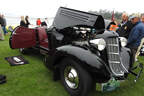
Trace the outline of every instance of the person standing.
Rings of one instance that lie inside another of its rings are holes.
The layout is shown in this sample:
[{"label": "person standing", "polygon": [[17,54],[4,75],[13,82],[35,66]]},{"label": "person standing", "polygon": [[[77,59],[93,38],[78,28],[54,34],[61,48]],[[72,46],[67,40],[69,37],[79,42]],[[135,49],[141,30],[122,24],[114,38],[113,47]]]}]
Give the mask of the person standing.
[{"label": "person standing", "polygon": [[111,22],[109,23],[106,29],[109,31],[115,31],[117,27],[117,23],[114,16],[114,12],[113,10],[112,15]]},{"label": "person standing", "polygon": [[5,35],[8,33],[6,29],[6,20],[4,16],[5,15],[2,15],[3,25],[2,23],[2,28],[4,32],[4,36]]},{"label": "person standing", "polygon": [[45,18],[45,21],[47,25],[48,28],[49,26],[49,22],[48,18]]},{"label": "person standing", "polygon": [[143,15],[142,13],[141,18],[142,23],[144,23],[144,13]]},{"label": "person standing", "polygon": [[46,24],[47,20],[46,22],[47,18],[45,18],[45,19],[42,23],[41,21],[41,26],[46,28],[47,26],[47,22]]},{"label": "person standing", "polygon": [[39,28],[41,25],[41,21],[39,17],[36,22],[36,24]]},{"label": "person standing", "polygon": [[27,27],[26,22],[24,18],[24,16],[21,16],[20,26]]},{"label": "person standing", "polygon": [[114,17],[108,25],[106,29],[109,31],[116,31],[117,27],[118,29],[117,23],[115,19]]},{"label": "person standing", "polygon": [[4,40],[4,33],[2,28],[3,18],[2,20],[2,15],[0,13],[0,40]]},{"label": "person standing", "polygon": [[5,26],[6,26],[6,18],[5,20],[4,15],[0,15],[0,23],[4,33],[5,36],[7,33]]},{"label": "person standing", "polygon": [[[140,55],[143,55],[144,53],[144,37],[141,41],[140,46],[139,46],[135,56],[136,61],[138,59],[136,58]],[[141,17],[141,21],[144,25],[144,14],[142,14]]]},{"label": "person standing", "polygon": [[135,25],[131,31],[128,38],[128,42],[127,47],[131,49],[133,56],[133,60],[135,60],[135,56],[138,48],[140,44],[142,39],[144,36],[144,24],[140,21],[140,17],[139,14],[134,14],[133,16],[132,14],[131,21],[134,25]]},{"label": "person standing", "polygon": [[122,17],[121,26],[127,23],[128,19],[128,14],[126,13],[122,13],[122,15],[121,19]]},{"label": "person standing", "polygon": [[121,25],[116,31],[119,35],[120,37],[124,37],[128,39],[130,33],[132,28],[134,27],[134,23],[133,25],[131,20],[128,20],[129,17],[128,16],[126,13],[123,13],[122,16],[122,20]]},{"label": "person standing", "polygon": [[4,40],[5,38],[4,37],[3,30],[0,23],[0,40]]},{"label": "person standing", "polygon": [[29,27],[30,23],[29,21],[29,17],[27,16],[25,17],[26,27]]}]

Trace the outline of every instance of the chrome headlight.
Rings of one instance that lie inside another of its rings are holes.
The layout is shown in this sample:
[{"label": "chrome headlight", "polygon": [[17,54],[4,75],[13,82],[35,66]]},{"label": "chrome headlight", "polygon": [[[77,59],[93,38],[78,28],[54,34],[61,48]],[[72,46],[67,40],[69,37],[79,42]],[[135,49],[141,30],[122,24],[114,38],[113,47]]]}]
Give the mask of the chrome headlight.
[{"label": "chrome headlight", "polygon": [[120,38],[121,46],[124,47],[127,45],[127,39],[123,37],[118,37]]},{"label": "chrome headlight", "polygon": [[104,39],[101,38],[99,39],[90,40],[91,45],[92,44],[95,44],[97,46],[98,50],[102,51],[103,50],[105,49],[106,45],[106,43]]}]

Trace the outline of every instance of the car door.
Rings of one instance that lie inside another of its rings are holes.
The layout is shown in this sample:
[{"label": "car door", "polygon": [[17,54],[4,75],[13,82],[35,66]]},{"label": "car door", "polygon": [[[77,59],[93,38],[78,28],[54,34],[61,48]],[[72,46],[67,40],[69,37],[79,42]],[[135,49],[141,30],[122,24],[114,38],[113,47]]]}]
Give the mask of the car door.
[{"label": "car door", "polygon": [[19,48],[28,48],[32,47],[36,45],[36,31],[37,30],[24,27],[20,27],[20,26],[16,28],[15,28],[11,35],[10,40],[10,46],[12,49]]},{"label": "car door", "polygon": [[48,49],[48,44],[49,46],[48,42],[48,38],[45,28],[40,27],[38,28],[37,29],[39,41],[39,44],[41,48],[45,48]]}]

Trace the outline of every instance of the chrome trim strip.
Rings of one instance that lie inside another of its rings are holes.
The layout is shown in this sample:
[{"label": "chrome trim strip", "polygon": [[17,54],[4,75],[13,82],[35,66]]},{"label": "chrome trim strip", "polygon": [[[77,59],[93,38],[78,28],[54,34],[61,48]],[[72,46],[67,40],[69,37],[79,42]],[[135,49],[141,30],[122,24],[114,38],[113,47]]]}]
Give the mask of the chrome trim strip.
[{"label": "chrome trim strip", "polygon": [[120,55],[117,53],[111,52],[107,53],[109,54]]}]

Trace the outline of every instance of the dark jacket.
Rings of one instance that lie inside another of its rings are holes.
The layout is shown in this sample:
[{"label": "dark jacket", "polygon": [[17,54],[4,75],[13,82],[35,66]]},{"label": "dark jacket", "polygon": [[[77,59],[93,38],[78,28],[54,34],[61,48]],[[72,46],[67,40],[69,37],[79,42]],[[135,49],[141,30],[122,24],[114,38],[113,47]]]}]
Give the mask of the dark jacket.
[{"label": "dark jacket", "polygon": [[131,21],[127,21],[127,22],[116,30],[116,31],[119,35],[120,37],[124,37],[128,39],[130,33],[132,28],[134,27],[134,24],[131,23]]},{"label": "dark jacket", "polygon": [[29,23],[28,19],[25,19],[26,23],[26,26],[27,28],[29,24],[30,26],[30,21]]},{"label": "dark jacket", "polygon": [[44,20],[41,24],[41,26],[47,26],[46,22]]},{"label": "dark jacket", "polygon": [[21,20],[20,22],[20,26],[27,27],[26,23],[25,22]]},{"label": "dark jacket", "polygon": [[0,22],[1,26],[4,26],[5,24],[4,20],[1,16],[0,18]]},{"label": "dark jacket", "polygon": [[8,25],[6,24],[6,20],[7,19],[3,18],[4,26]]},{"label": "dark jacket", "polygon": [[133,29],[131,31],[129,35],[128,41],[128,45],[127,46],[132,48],[136,48],[140,45],[141,41],[141,40],[144,36],[144,24],[141,22],[137,22],[137,23]]}]

